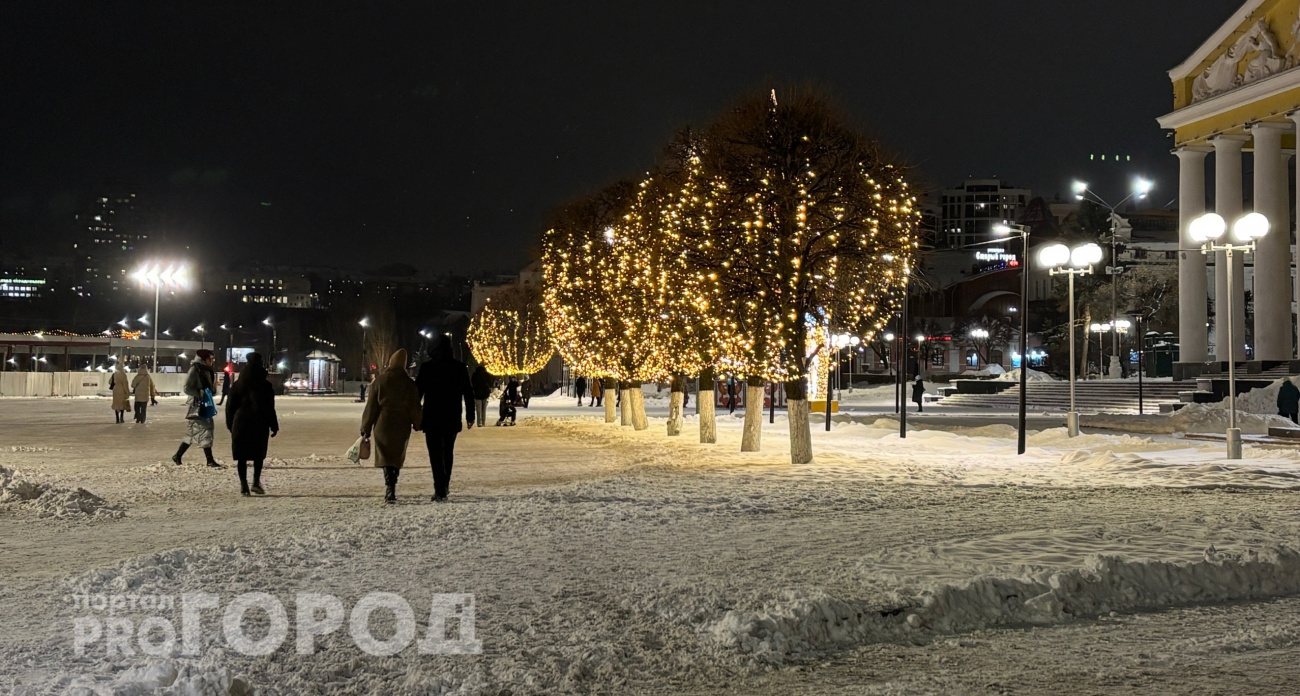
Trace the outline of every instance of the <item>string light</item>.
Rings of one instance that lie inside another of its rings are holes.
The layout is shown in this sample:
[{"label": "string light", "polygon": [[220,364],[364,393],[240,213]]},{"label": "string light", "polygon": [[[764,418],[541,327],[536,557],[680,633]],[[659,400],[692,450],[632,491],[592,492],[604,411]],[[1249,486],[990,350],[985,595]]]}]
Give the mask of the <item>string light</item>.
[{"label": "string light", "polygon": [[510,287],[498,291],[471,321],[466,336],[466,341],[477,362],[491,374],[499,376],[530,375],[543,369],[555,352],[546,323],[539,292],[530,287]]}]

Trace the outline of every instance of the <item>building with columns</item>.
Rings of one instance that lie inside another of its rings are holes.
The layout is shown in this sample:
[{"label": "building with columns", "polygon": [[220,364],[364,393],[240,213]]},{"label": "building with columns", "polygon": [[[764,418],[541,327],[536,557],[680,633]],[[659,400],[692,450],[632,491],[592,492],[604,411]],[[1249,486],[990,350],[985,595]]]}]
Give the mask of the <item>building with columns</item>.
[{"label": "building with columns", "polygon": [[[1240,254],[1234,255],[1232,288],[1228,287],[1226,261],[1222,252],[1212,261],[1213,273],[1207,273],[1207,260],[1188,233],[1189,223],[1204,212],[1217,212],[1230,224],[1246,212],[1260,212],[1268,218],[1272,227],[1253,254],[1253,359],[1267,363],[1295,359],[1296,331],[1292,316],[1297,289],[1293,279],[1290,169],[1296,146],[1296,129],[1300,119],[1300,0],[1249,0],[1183,63],[1169,71],[1174,93],[1174,111],[1157,119],[1162,127],[1173,131],[1174,151],[1180,162],[1179,203],[1179,322],[1181,375],[1190,376],[1200,372],[1194,366],[1209,361],[1246,360],[1245,275]],[[1213,352],[1209,335],[1207,298],[1214,298],[1215,316],[1226,315],[1224,301],[1232,298],[1234,345],[1229,352],[1226,321],[1214,321]],[[1249,191],[1242,190],[1245,154],[1249,153],[1254,177]],[[1213,165],[1213,194],[1207,197],[1206,172]]]}]

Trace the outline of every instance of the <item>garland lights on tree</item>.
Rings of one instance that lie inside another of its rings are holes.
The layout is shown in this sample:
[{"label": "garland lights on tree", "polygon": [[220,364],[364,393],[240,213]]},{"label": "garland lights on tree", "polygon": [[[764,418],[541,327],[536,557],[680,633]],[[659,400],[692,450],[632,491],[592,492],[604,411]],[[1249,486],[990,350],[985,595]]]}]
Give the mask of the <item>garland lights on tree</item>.
[{"label": "garland lights on tree", "polygon": [[532,287],[507,287],[497,292],[471,321],[466,338],[475,359],[491,374],[499,376],[531,375],[543,369],[549,361],[555,350],[551,340],[542,303],[541,293]]},{"label": "garland lights on tree", "polygon": [[714,366],[749,377],[743,450],[758,449],[763,380],[783,381],[789,402],[793,462],[812,460],[806,377],[817,353],[825,353],[831,328],[881,330],[891,313],[892,300],[907,284],[917,243],[915,201],[898,167],[890,163],[875,144],[852,130],[824,100],[802,93],[780,103],[773,97],[744,101],[700,135],[688,131],[674,140],[663,163],[639,185],[621,184],[562,211],[544,239],[545,305],[549,324],[562,354],[581,373],[636,383],[674,377],[674,393],[683,376],[704,373],[711,389]]}]

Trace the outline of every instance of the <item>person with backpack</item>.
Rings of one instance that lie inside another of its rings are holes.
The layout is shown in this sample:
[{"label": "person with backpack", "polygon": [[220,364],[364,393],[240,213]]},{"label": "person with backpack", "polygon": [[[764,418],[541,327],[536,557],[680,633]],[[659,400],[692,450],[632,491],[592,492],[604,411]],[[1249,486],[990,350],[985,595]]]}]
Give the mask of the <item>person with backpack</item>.
[{"label": "person with backpack", "polygon": [[[229,393],[225,406],[226,425],[231,435],[232,458],[236,460],[241,495],[246,497],[252,494],[265,495],[260,479],[270,440],[278,434],[279,428],[275,405],[274,389],[268,379],[263,356],[258,353],[249,353],[239,379]],[[253,481],[250,488],[247,477],[247,463],[253,462]]]}]

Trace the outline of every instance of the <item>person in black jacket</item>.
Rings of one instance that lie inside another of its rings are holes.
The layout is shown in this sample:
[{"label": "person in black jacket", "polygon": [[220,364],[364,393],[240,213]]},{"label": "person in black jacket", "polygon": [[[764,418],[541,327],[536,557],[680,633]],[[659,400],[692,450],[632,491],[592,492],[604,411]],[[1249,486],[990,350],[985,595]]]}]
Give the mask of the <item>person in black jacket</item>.
[{"label": "person in black jacket", "polygon": [[231,434],[232,457],[237,461],[237,469],[243,497],[251,494],[247,479],[247,463],[252,460],[254,468],[251,492],[262,496],[265,492],[259,480],[267,453],[269,437],[275,437],[279,429],[274,400],[274,389],[268,380],[263,357],[257,353],[250,353],[239,379],[229,392],[225,408],[226,425]]},{"label": "person in black jacket", "polygon": [[503,391],[499,408],[499,418],[496,424],[498,426],[507,425],[506,420],[509,419],[508,425],[515,425],[517,414],[516,405],[520,403],[520,398],[519,394],[520,386],[519,382],[510,377],[508,384]]},{"label": "person in black jacket", "polygon": [[916,379],[913,385],[911,398],[916,404],[918,409],[918,413],[923,412],[923,403],[925,392],[925,387],[921,376],[917,375]]},{"label": "person in black jacket", "polygon": [[468,429],[475,425],[473,410],[475,397],[466,365],[452,357],[449,341],[439,340],[429,347],[429,360],[420,366],[415,385],[422,401],[422,424],[430,459],[435,491],[432,501],[439,502],[447,499],[452,470],[455,440],[462,428],[461,423],[463,417]]},{"label": "person in black jacket", "polygon": [[576,395],[578,406],[582,406],[587,390],[587,380],[585,376],[580,376],[575,380],[574,387],[574,391]]},{"label": "person in black jacket", "polygon": [[[182,391],[188,396],[187,408],[202,399],[210,399],[215,386],[213,365],[216,358],[211,350],[199,349],[196,353]],[[183,454],[192,446],[202,448],[208,467],[221,468],[212,453],[214,438],[214,418],[191,418],[187,418],[187,431],[171,461],[181,466]]]},{"label": "person in black jacket", "polygon": [[485,427],[487,402],[491,395],[492,389],[492,377],[481,363],[471,375],[471,385],[475,402],[476,423],[478,427]]}]

